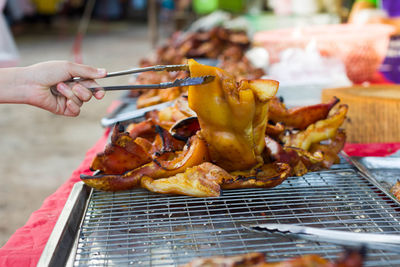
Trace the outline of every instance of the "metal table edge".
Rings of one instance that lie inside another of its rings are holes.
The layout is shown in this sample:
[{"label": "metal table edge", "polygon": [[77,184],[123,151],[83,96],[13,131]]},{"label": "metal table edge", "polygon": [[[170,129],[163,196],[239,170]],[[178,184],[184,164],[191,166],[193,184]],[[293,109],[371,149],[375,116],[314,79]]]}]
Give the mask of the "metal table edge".
[{"label": "metal table edge", "polygon": [[74,184],[69,196],[63,209],[54,227],[43,251],[37,265],[38,267],[47,266],[66,266],[72,256],[71,252],[74,246],[70,244],[76,244],[80,227],[89,202],[90,196],[93,190],[80,181]]},{"label": "metal table edge", "polygon": [[342,151],[341,153],[344,154],[345,158],[350,161],[350,162],[365,178],[377,187],[386,195],[397,204],[400,206],[400,201],[389,192],[380,184],[369,170],[362,164],[357,160],[356,159],[361,157],[352,157],[348,156],[345,152]]}]

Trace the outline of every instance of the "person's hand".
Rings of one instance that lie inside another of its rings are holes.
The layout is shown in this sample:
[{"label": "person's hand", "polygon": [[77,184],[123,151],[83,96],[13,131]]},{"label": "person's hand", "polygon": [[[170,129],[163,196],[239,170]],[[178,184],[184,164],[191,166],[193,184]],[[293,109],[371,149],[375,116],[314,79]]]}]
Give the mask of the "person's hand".
[{"label": "person's hand", "polygon": [[[79,115],[82,104],[90,100],[93,95],[97,99],[102,99],[106,93],[101,89],[93,94],[86,88],[98,86],[94,79],[101,78],[106,76],[106,70],[69,62],[67,61],[50,61],[37,64],[24,68],[19,76],[22,80],[21,82],[26,86],[26,90],[22,90],[26,93],[26,103],[39,107],[59,115],[71,116],[75,116]],[[74,77],[79,77],[91,79],[77,83],[71,83],[67,84],[63,82]],[[55,96],[50,92],[50,87],[57,84],[57,89],[61,95]]]}]

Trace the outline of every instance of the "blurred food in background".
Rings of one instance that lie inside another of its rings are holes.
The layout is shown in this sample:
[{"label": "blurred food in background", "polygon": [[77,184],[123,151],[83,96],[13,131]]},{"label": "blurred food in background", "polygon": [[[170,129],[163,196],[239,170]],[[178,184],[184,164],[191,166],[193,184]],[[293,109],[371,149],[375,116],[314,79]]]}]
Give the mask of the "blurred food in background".
[{"label": "blurred food in background", "polygon": [[[319,1],[315,0],[299,1],[294,0],[278,1],[204,1],[192,1],[192,10],[198,19],[189,24],[181,30],[176,31],[156,49],[156,53],[143,59],[139,65],[144,66],[159,64],[184,64],[188,58],[195,58],[205,64],[221,67],[239,78],[256,79],[262,77],[279,80],[281,84],[281,89],[278,95],[283,96],[290,106],[299,98],[293,94],[295,86],[305,89],[302,104],[314,104],[319,102],[322,88],[348,86],[354,83],[373,82],[376,78],[387,52],[390,37],[396,30],[394,26],[381,23],[364,25],[354,24],[339,24],[340,21],[347,19],[347,15],[352,6],[352,1]],[[172,88],[162,92],[154,90],[145,92],[133,91],[129,97],[138,97],[137,107],[145,107],[174,99],[186,91],[186,88]],[[183,73],[166,73],[159,75],[144,73],[133,78],[131,82],[140,84],[163,82],[185,77]]]},{"label": "blurred food in background", "polygon": [[[345,65],[346,74],[354,83],[358,83],[370,80],[378,69],[386,54],[390,36],[395,31],[392,26],[377,24],[362,26],[342,24],[338,25],[326,25],[302,27],[287,29],[280,29],[272,31],[265,31],[257,32],[254,36],[254,44],[266,48],[271,56],[271,63],[275,63],[280,61],[282,52],[289,49],[297,48],[304,49],[312,42],[322,57],[327,58],[335,58],[341,60]],[[303,61],[304,66],[309,62]]]},{"label": "blurred food in background", "polygon": [[[215,27],[207,31],[185,32],[177,32],[162,45],[157,49],[153,58],[145,58],[140,62],[140,66],[143,67],[154,65],[162,65],[185,64],[188,58],[194,58],[208,65],[220,66],[240,79],[255,79],[259,78],[265,74],[263,69],[255,67],[245,55],[251,44],[250,40],[246,32],[242,30],[227,29],[222,27]],[[172,100],[176,98],[182,93],[187,91],[186,87],[180,88],[177,87],[164,90],[131,91],[131,97],[139,96],[137,102],[137,107],[140,108]],[[134,80],[133,84],[153,84],[163,82],[171,81],[177,78],[183,78],[188,76],[185,72],[176,73],[171,73],[167,72],[161,73],[148,72],[138,75]]]}]

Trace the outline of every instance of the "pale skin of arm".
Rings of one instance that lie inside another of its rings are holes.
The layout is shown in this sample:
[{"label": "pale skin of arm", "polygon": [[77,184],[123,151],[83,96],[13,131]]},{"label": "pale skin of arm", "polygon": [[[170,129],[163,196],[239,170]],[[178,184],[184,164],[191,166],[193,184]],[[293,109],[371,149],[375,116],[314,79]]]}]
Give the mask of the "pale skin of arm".
[{"label": "pale skin of arm", "polygon": [[[93,94],[86,88],[98,86],[94,80],[106,76],[106,70],[69,62],[67,61],[49,61],[25,67],[7,68],[0,69],[0,103],[16,103],[33,105],[59,115],[71,116],[73,117],[79,115],[82,104],[90,100],[93,95],[97,99],[102,99],[106,93],[102,89]],[[89,80],[78,83],[67,84],[63,82],[74,77],[79,77],[86,78]],[[50,87],[57,84],[57,90],[62,94],[59,96],[55,96],[51,93]]]}]

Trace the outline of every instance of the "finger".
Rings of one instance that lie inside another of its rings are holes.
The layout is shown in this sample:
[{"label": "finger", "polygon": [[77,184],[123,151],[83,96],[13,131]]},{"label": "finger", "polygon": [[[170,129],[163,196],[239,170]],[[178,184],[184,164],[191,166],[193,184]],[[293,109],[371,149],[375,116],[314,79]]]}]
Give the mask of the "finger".
[{"label": "finger", "polygon": [[66,103],[66,109],[64,113],[64,115],[74,117],[79,115],[80,111],[80,107],[73,101],[69,99]]},{"label": "finger", "polygon": [[95,68],[90,66],[79,64],[68,62],[67,65],[67,70],[71,77],[80,77],[84,78],[95,79],[105,77],[107,73],[105,69],[101,68]]},{"label": "finger", "polygon": [[105,96],[105,92],[99,84],[92,80],[88,80],[86,81],[78,82],[83,85],[87,88],[96,88],[95,92],[92,93],[96,99],[100,100],[101,99]]},{"label": "finger", "polygon": [[90,100],[92,96],[92,92],[88,89],[82,85],[78,83],[79,84],[75,84],[72,88],[73,93],[78,97],[81,101],[86,102]]},{"label": "finger", "polygon": [[82,106],[83,102],[76,96],[69,86],[68,86],[64,83],[59,83],[58,85],[57,83],[57,88],[60,93],[69,100],[71,100],[76,103],[79,107]]},{"label": "finger", "polygon": [[79,84],[80,84],[87,88],[96,88],[101,86],[95,81],[93,80],[83,80],[85,81],[80,81]]},{"label": "finger", "polygon": [[94,97],[99,100],[103,98],[105,95],[105,91],[103,90],[99,90],[94,93]]}]

